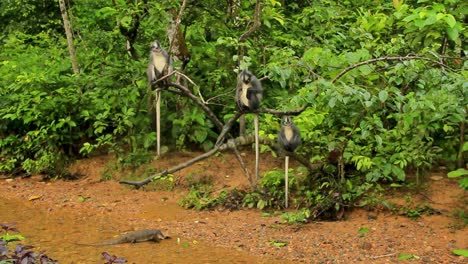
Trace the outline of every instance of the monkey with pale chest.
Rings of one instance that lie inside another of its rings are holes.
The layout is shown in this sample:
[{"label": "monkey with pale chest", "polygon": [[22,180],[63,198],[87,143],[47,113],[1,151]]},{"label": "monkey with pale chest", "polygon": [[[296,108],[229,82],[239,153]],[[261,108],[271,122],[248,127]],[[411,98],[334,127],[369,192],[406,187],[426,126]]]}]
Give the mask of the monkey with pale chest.
[{"label": "monkey with pale chest", "polygon": [[236,100],[239,111],[254,111],[258,109],[261,101],[263,97],[263,89],[260,80],[248,70],[243,70],[240,74],[238,79],[238,83],[236,91]]},{"label": "monkey with pale chest", "polygon": [[[247,70],[243,70],[239,75],[238,80],[236,91],[236,103],[239,111],[244,112],[254,112],[260,107],[260,103],[263,97],[263,89],[261,85],[260,81],[257,77]],[[259,123],[258,114],[254,113],[255,144],[255,174],[257,179],[259,179]]]},{"label": "monkey with pale chest", "polygon": [[149,65],[148,63],[147,74],[148,80],[151,85],[157,80],[164,76],[166,74],[172,72],[172,64],[170,60],[169,61],[169,56],[167,52],[162,47],[159,41],[154,41],[151,45],[150,50]]},{"label": "monkey with pale chest", "polygon": [[293,124],[292,119],[290,116],[283,116],[282,120],[282,124],[280,132],[278,136],[278,141],[279,145],[283,147],[286,151],[293,152],[301,143],[300,133],[298,128]]},{"label": "monkey with pale chest", "polygon": [[150,47],[150,52],[149,61],[147,69],[147,75],[149,84],[148,89],[148,112],[152,121],[151,122],[152,128],[156,130],[157,136],[157,154],[160,155],[160,133],[161,135],[160,126],[160,101],[161,89],[156,89],[156,93],[152,93],[154,88],[163,88],[168,85],[168,79],[165,79],[157,83],[158,80],[173,71],[172,66],[172,62],[169,56],[168,52],[163,49],[159,41],[154,41]]}]

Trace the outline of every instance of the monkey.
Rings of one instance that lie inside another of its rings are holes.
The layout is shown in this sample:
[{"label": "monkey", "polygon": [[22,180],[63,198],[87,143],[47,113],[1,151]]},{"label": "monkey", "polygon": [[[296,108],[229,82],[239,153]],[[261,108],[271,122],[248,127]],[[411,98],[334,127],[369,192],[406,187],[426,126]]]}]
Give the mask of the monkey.
[{"label": "monkey", "polygon": [[299,129],[293,124],[292,119],[290,116],[283,116],[282,120],[281,129],[278,136],[278,142],[281,147],[287,151],[292,152],[301,144],[301,139]]},{"label": "monkey", "polygon": [[[281,128],[278,137],[278,144],[284,149],[289,152],[293,152],[301,143],[301,139],[299,129],[294,125],[290,116],[283,116],[281,124]],[[289,164],[289,157],[287,154],[285,157],[285,207],[288,208],[288,194],[289,186],[288,188],[289,182],[288,176]]]},{"label": "monkey", "polygon": [[[261,100],[263,99],[263,89],[260,80],[248,70],[242,70],[238,78],[238,81],[236,91],[236,103],[239,111],[244,112],[255,112],[259,108]],[[258,115],[256,112],[254,115],[255,141],[255,153],[256,157],[255,162],[255,169],[256,179],[259,180],[259,124]]]},{"label": "monkey", "polygon": [[165,75],[172,72],[172,61],[169,57],[169,55],[167,51],[163,49],[159,41],[155,40],[150,47],[150,51],[149,62],[147,70],[147,75],[150,85],[153,85],[155,81],[156,81]]},{"label": "monkey", "polygon": [[161,46],[160,42],[156,40],[151,44],[150,49],[149,64],[148,62],[147,75],[149,84],[148,101],[148,112],[152,117],[153,113],[152,109],[153,107],[153,86],[157,85],[155,100],[156,102],[156,117],[152,119],[153,127],[156,126],[157,140],[157,155],[160,156],[160,97],[161,93],[160,88],[162,88],[167,84],[167,80],[163,80],[165,81],[157,84],[156,81],[165,75],[172,72],[172,61],[170,58],[168,53]]},{"label": "monkey", "polygon": [[257,110],[263,97],[263,89],[260,81],[257,77],[247,70],[243,70],[240,74],[238,79],[238,83],[236,91],[236,100],[239,111],[249,111],[251,112]]}]

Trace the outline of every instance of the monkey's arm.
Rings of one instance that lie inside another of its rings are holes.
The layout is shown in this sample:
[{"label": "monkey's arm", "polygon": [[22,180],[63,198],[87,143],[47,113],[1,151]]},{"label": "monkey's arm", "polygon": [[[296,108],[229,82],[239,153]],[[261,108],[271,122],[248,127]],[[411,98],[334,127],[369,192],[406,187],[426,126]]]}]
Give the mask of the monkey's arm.
[{"label": "monkey's arm", "polygon": [[156,79],[156,72],[155,72],[156,70],[153,64],[151,63],[149,63],[147,70],[147,75],[148,81],[150,84],[151,85]]},{"label": "monkey's arm", "polygon": [[292,134],[294,134],[292,142],[296,147],[300,145],[301,143],[301,138],[299,130],[294,124],[292,127],[294,133]]},{"label": "monkey's arm", "polygon": [[252,87],[248,89],[246,94],[247,98],[249,101],[249,106],[250,110],[255,110],[259,108],[261,99],[262,99],[262,91],[263,90]]}]

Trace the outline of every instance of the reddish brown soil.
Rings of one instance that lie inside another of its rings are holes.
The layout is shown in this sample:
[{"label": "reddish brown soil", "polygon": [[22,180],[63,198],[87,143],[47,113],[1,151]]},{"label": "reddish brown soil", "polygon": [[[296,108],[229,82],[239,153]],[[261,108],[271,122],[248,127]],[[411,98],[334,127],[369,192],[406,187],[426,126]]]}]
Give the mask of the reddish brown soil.
[{"label": "reddish brown soil", "polygon": [[[131,263],[291,263],[295,262],[316,263],[377,263],[398,262],[398,254],[413,254],[412,262],[431,263],[468,263],[465,258],[452,255],[452,249],[468,249],[468,233],[462,222],[454,216],[457,210],[468,212],[466,205],[467,197],[465,192],[443,174],[434,174],[426,179],[427,188],[409,192],[396,192],[386,197],[390,202],[405,205],[405,196],[411,197],[412,204],[423,203],[437,210],[441,213],[429,216],[424,215],[416,220],[388,211],[367,211],[363,209],[356,209],[346,214],[345,220],[336,222],[314,222],[302,225],[287,225],[282,223],[279,211],[270,217],[263,217],[260,211],[255,209],[198,211],[181,209],[178,203],[188,191],[187,182],[205,179],[212,182],[217,190],[225,188],[248,188],[248,182],[233,155],[225,154],[208,159],[174,174],[175,188],[170,191],[152,184],[139,190],[118,183],[119,179],[143,175],[146,167],[159,171],[186,161],[198,153],[179,153],[167,155],[138,170],[118,173],[109,169],[116,163],[109,157],[100,157],[76,162],[72,167],[72,171],[83,175],[80,179],[72,181],[60,180],[45,182],[39,176],[23,179],[0,179],[0,223],[16,222],[16,226],[27,239],[24,243],[36,246],[61,263],[102,263],[101,252],[105,251],[127,259]],[[75,244],[101,242],[125,232],[144,228],[157,228],[172,237],[157,244],[149,243],[128,244],[102,247],[83,247]],[[263,156],[261,171],[283,166],[280,160]],[[287,246],[275,247],[270,241],[285,241]],[[107,181],[100,181],[107,171],[114,177]],[[248,154],[246,158],[249,168],[253,168],[253,158]],[[368,229],[368,233],[359,233],[360,228]]]}]

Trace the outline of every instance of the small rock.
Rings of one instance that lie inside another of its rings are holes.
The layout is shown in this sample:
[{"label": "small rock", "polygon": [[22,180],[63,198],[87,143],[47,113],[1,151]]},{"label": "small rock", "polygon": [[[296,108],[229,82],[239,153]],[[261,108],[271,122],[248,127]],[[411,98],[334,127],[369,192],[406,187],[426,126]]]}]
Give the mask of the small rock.
[{"label": "small rock", "polygon": [[372,244],[368,242],[364,242],[360,245],[361,249],[367,250],[370,250],[372,248]]},{"label": "small rock", "polygon": [[433,251],[433,248],[430,246],[428,246],[423,250],[428,253]]},{"label": "small rock", "polygon": [[422,258],[422,262],[427,263],[432,263],[433,262],[431,258],[427,256],[423,256]]},{"label": "small rock", "polygon": [[377,216],[373,214],[368,214],[368,220],[376,220],[377,218]]}]

